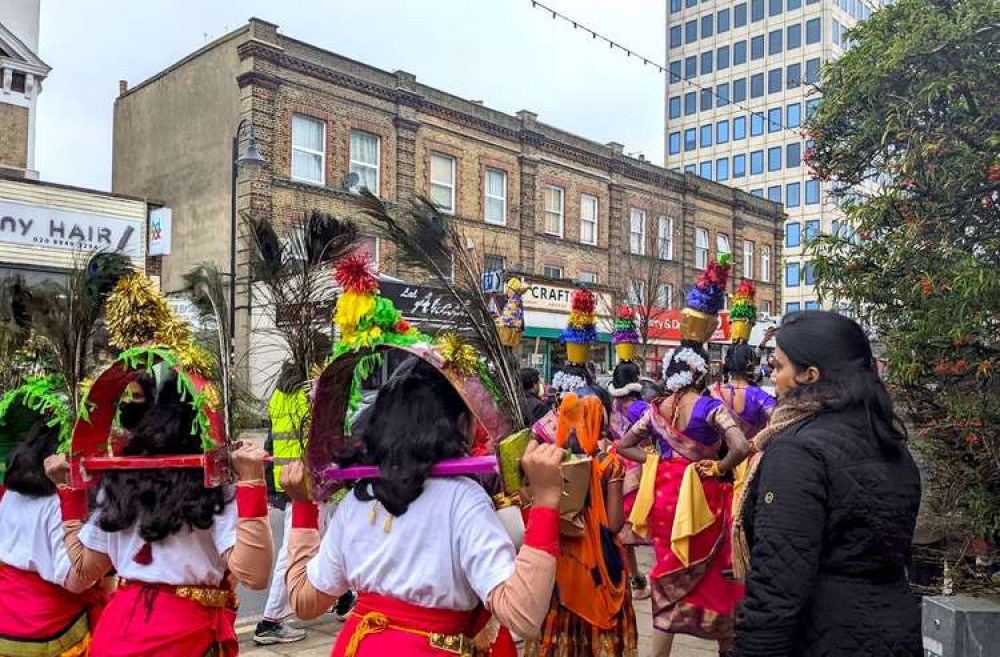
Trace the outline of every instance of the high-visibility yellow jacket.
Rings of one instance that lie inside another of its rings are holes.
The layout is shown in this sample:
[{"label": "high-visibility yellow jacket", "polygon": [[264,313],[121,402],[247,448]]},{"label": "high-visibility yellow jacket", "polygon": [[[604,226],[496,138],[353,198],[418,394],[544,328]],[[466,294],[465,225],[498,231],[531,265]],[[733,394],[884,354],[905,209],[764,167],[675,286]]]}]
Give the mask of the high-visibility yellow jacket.
[{"label": "high-visibility yellow jacket", "polygon": [[303,447],[306,435],[306,429],[309,418],[309,401],[305,390],[300,388],[288,393],[276,389],[269,400],[268,409],[271,425],[271,432],[273,445],[272,450],[275,488],[278,492],[283,490],[280,484],[281,471],[284,466],[301,458],[303,454]]}]

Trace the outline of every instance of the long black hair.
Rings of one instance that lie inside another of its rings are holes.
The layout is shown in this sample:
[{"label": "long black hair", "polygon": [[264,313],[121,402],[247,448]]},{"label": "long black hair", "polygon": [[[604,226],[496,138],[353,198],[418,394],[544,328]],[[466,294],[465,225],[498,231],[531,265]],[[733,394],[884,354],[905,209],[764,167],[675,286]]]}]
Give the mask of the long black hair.
[{"label": "long black hair", "polygon": [[[115,532],[137,526],[140,538],[149,543],[161,540],[186,528],[209,529],[227,502],[227,491],[222,488],[205,488],[203,472],[199,469],[152,469],[108,472],[102,479],[96,512],[98,527],[107,532]],[[123,455],[138,456],[196,454],[202,451],[200,437],[191,432],[196,411],[188,400],[182,401],[174,377],[161,382],[155,401],[139,422],[123,451]]]},{"label": "long black hair", "polygon": [[724,373],[732,375],[732,374],[743,375],[752,383],[757,382],[754,373],[758,359],[757,352],[755,348],[744,342],[740,342],[729,347],[726,354],[723,366]]},{"label": "long black hair", "polygon": [[861,327],[853,320],[837,313],[825,311],[804,311],[786,315],[776,336],[777,344],[798,371],[814,366],[820,371],[819,379],[814,383],[796,386],[788,395],[788,401],[817,405],[821,411],[836,411],[844,409],[860,409],[865,413],[871,433],[883,448],[895,448],[907,438],[905,427],[895,412],[891,397],[878,375],[870,342]]},{"label": "long black hair", "polygon": [[414,358],[403,363],[379,391],[374,403],[357,418],[353,431],[363,450],[358,459],[362,463],[379,465],[380,478],[360,481],[354,488],[354,495],[361,501],[377,500],[394,516],[401,516],[421,493],[432,466],[440,460],[466,455],[469,445],[460,420],[469,411],[458,393],[439,371],[421,359]]},{"label": "long black hair", "polygon": [[46,418],[39,418],[31,426],[25,438],[8,457],[4,482],[6,488],[29,497],[45,497],[56,493],[55,484],[46,476],[44,462],[47,457],[55,453],[59,442],[59,426],[47,426]]}]

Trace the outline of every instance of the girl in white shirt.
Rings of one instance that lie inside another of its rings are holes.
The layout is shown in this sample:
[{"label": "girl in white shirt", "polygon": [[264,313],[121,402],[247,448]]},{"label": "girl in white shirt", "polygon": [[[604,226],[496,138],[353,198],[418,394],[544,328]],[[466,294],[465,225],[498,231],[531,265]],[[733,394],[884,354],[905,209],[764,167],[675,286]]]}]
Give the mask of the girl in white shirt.
[{"label": "girl in white shirt", "polygon": [[92,624],[96,621],[104,602],[104,596],[97,587],[69,581],[70,563],[64,543],[60,501],[56,486],[45,476],[44,459],[54,453],[59,441],[60,425],[49,426],[50,417],[45,415],[36,419],[23,442],[13,451],[8,460],[4,482],[7,489],[0,500],[0,655],[32,654],[41,657],[68,657],[86,654]]},{"label": "girl in white shirt", "polygon": [[475,419],[453,386],[435,367],[414,358],[381,389],[371,411],[356,429],[358,453],[344,456],[343,463],[359,462],[380,467],[380,477],[360,481],[340,504],[320,545],[316,506],[310,502],[301,462],[286,467],[281,479],[293,503],[293,522],[287,579],[291,602],[299,618],[313,618],[324,612],[348,589],[359,591],[359,601],[333,649],[334,657],[367,657],[397,655],[438,657],[443,649],[471,655],[471,641],[491,612],[501,624],[523,637],[538,634],[552,593],[558,544],[558,506],[562,483],[559,465],[564,451],[551,445],[532,444],[521,463],[535,495],[522,550],[517,553],[486,492],[476,481],[465,477],[429,478],[431,467],[440,460],[466,455],[473,440]]},{"label": "girl in white shirt", "polygon": [[[90,657],[231,656],[238,652],[238,642],[233,627],[236,615],[235,581],[257,590],[267,586],[272,553],[263,474],[264,450],[242,446],[232,453],[232,462],[241,482],[235,487],[205,488],[201,469],[173,469],[106,472],[98,490],[97,506],[82,529],[74,522],[66,522],[66,539],[71,571],[70,580],[90,584],[113,566],[121,580],[94,631]],[[123,451],[130,456],[159,456],[200,452],[200,437],[191,432],[196,410],[179,396],[175,379],[162,381],[154,404],[137,426]],[[56,456],[46,466],[56,482],[65,483],[68,468],[64,459]],[[64,520],[81,520],[86,513],[69,511],[64,503]],[[72,491],[79,501],[86,491]]]}]

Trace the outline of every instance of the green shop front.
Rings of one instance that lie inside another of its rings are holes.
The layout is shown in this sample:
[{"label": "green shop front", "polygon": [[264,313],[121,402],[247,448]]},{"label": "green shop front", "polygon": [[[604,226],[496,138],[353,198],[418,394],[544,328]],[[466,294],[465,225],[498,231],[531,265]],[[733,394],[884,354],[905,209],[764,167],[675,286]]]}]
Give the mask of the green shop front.
[{"label": "green shop front", "polygon": [[[519,353],[522,366],[537,368],[546,381],[551,381],[553,373],[566,363],[566,350],[560,339],[561,334],[567,323],[571,312],[571,297],[576,288],[541,279],[526,279],[531,288],[523,294],[525,330]],[[597,312],[599,342],[592,348],[591,359],[597,369],[598,374],[610,372],[614,365],[610,330],[612,325],[611,310],[614,306],[612,293],[593,288],[598,297]]]}]

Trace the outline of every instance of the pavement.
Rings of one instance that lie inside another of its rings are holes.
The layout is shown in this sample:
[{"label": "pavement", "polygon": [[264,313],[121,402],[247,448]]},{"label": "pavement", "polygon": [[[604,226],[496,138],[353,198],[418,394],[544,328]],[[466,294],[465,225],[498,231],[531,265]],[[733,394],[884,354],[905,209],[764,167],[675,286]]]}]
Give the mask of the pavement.
[{"label": "pavement", "polygon": [[[328,657],[342,625],[331,615],[326,615],[314,621],[294,623],[308,631],[306,639],[297,643],[262,647],[254,644],[252,640],[253,631],[263,609],[267,592],[241,591],[241,610],[236,629],[241,641],[240,654],[246,657],[269,657],[279,655],[292,655],[300,657]],[[716,657],[719,651],[716,644],[680,634],[675,641],[671,657]],[[639,657],[651,656],[650,638],[652,630],[650,600],[635,602],[639,636]],[[640,548],[639,555],[640,566],[646,573],[651,568],[653,557],[651,548]],[[280,545],[281,531],[280,512],[272,512],[272,527],[276,528],[276,545]]]}]

